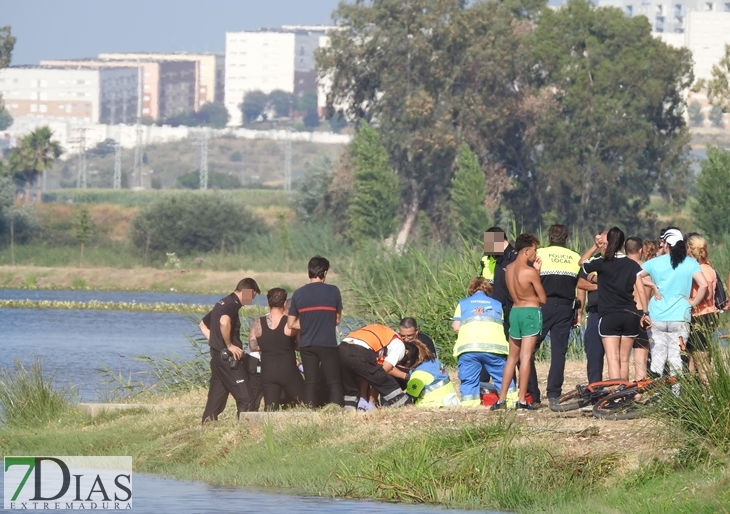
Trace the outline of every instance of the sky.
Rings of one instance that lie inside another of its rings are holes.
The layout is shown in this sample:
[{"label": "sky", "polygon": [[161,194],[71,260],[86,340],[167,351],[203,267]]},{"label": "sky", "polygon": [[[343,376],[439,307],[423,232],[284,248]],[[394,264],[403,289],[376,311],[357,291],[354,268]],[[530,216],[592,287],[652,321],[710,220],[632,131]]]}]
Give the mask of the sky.
[{"label": "sky", "polygon": [[225,52],[225,32],[295,25],[329,24],[339,0],[0,0],[0,26],[10,25],[13,35],[17,38],[11,64],[36,64],[42,59],[64,59],[94,57],[103,52],[166,51]]}]

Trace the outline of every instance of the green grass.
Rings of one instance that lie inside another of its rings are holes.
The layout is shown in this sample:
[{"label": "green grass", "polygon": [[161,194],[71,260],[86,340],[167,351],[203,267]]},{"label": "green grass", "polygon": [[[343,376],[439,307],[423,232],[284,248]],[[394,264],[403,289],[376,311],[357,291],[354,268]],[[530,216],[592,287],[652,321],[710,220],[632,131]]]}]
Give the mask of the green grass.
[{"label": "green grass", "polygon": [[32,427],[43,425],[74,413],[72,402],[74,394],[70,387],[57,388],[52,385],[52,377],[44,377],[41,363],[39,358],[27,367],[19,361],[15,361],[15,370],[0,369],[0,420],[9,427]]},{"label": "green grass", "polygon": [[[80,248],[75,245],[71,246],[61,245],[47,245],[40,242],[23,245],[16,245],[14,264],[18,265],[48,267],[63,267],[70,266],[79,267]],[[94,246],[87,246],[84,251],[84,258],[83,262],[85,267],[109,267],[127,269],[142,265],[142,258],[135,253],[126,243],[110,243],[104,245]],[[0,248],[0,265],[7,266],[12,264],[10,249],[7,245]],[[26,284],[29,288],[33,287],[34,283]]]}]

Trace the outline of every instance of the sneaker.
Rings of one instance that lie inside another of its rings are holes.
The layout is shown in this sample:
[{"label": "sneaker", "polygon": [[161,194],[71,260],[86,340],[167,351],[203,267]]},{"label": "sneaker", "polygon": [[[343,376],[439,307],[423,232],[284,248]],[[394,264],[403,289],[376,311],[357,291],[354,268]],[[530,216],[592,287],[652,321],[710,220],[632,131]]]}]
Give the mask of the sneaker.
[{"label": "sneaker", "polygon": [[529,410],[535,410],[535,409],[531,403],[524,403],[517,401],[515,404],[515,409],[520,410],[520,409]]},{"label": "sneaker", "polygon": [[505,401],[497,401],[497,402],[491,405],[490,410],[502,410],[507,408],[507,402]]}]

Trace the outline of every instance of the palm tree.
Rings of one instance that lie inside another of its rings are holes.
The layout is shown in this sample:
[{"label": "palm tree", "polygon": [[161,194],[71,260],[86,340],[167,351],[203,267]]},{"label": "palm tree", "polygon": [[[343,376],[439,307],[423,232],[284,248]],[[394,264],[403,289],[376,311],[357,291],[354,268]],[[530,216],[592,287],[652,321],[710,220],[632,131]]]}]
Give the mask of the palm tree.
[{"label": "palm tree", "polygon": [[[52,140],[53,133],[48,126],[42,126],[23,137],[19,146],[11,154],[9,158],[11,169],[16,180],[25,186],[24,201],[28,202],[30,198],[30,189],[32,185],[43,171],[53,167],[56,159],[64,152],[59,142]],[[36,198],[40,201],[40,190]]]}]

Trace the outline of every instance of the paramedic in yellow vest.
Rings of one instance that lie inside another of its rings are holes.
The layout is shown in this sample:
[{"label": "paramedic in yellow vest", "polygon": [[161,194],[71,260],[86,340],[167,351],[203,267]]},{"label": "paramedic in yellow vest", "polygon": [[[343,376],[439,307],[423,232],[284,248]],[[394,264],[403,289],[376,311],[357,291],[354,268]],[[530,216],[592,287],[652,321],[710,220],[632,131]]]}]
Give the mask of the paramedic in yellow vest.
[{"label": "paramedic in yellow vest", "polygon": [[370,410],[376,406],[368,404],[367,387],[361,389],[361,378],[379,393],[384,406],[400,406],[410,402],[409,398],[403,391],[394,377],[404,378],[408,375],[395,367],[405,357],[405,347],[403,342],[394,330],[384,325],[375,324],[365,326],[348,334],[339,346],[339,356],[342,370],[345,410]]},{"label": "paramedic in yellow vest", "polygon": [[[576,309],[576,288],[581,265],[580,255],[566,247],[568,236],[568,229],[563,225],[555,224],[550,227],[548,232],[549,246],[537,250],[537,255],[542,261],[540,276],[548,301],[541,307],[543,316],[543,328],[536,349],[549,333],[550,341],[551,362],[547,380],[547,396],[551,408],[558,407],[557,400],[562,394],[566,354],[571,330],[574,325]],[[537,390],[537,378],[533,371],[530,378],[530,383]]]},{"label": "paramedic in yellow vest", "polygon": [[408,395],[414,399],[417,406],[425,408],[456,406],[460,405],[454,386],[444,366],[423,342],[416,340],[405,342],[406,355],[399,365],[410,370],[406,391]]},{"label": "paramedic in yellow vest", "polygon": [[508,344],[503,332],[502,303],[491,297],[492,287],[487,280],[482,277],[471,279],[467,292],[469,296],[459,301],[453,317],[452,328],[458,335],[452,354],[458,359],[458,374],[460,381],[461,403],[465,406],[476,406],[481,404],[480,389],[480,372],[486,368],[497,390],[501,389],[503,372],[509,350]]}]

